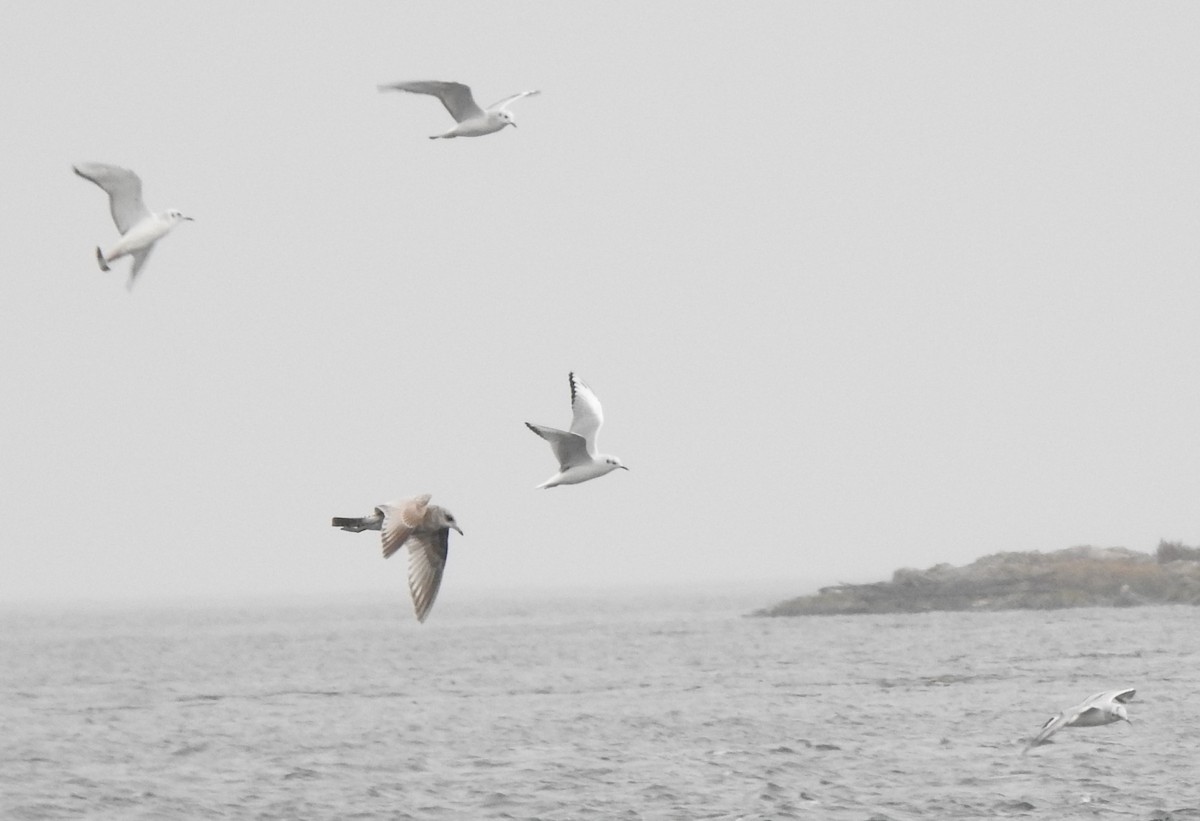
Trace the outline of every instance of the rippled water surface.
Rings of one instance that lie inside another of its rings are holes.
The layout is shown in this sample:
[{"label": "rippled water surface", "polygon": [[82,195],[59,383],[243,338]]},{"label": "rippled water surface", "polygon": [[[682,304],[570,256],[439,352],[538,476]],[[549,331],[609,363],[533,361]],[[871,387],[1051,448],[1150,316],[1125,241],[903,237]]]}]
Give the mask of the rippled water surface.
[{"label": "rippled water surface", "polygon": [[[8,609],[0,615],[0,818],[764,819],[1071,818],[1200,819],[1200,610],[1183,608],[762,619],[743,616],[771,598],[623,594],[441,606],[417,626],[404,600],[70,610]],[[1137,686],[1131,725],[1063,730],[1055,743],[1021,756],[1021,744],[1050,714],[1100,689]]]}]

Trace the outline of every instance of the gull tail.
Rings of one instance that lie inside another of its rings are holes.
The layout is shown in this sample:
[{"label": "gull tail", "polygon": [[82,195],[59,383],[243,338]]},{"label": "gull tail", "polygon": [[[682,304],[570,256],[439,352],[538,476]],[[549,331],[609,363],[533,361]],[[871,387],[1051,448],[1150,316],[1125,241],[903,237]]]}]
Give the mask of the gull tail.
[{"label": "gull tail", "polygon": [[332,526],[337,527],[350,532],[360,532],[369,528],[374,517],[354,518],[332,517]]},{"label": "gull tail", "polygon": [[96,257],[102,271],[106,272],[111,270],[105,259],[102,249],[98,246],[96,248]]}]

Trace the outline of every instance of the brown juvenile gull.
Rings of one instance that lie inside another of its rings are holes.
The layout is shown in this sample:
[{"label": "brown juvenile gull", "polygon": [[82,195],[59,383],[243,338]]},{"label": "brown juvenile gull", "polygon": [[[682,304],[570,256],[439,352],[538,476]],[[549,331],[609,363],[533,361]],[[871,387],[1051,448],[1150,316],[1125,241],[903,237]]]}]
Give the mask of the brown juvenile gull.
[{"label": "brown juvenile gull", "polygon": [[454,517],[447,509],[430,504],[431,494],[425,494],[412,498],[376,506],[372,514],[359,518],[333,517],[332,525],[347,531],[381,530],[383,558],[388,558],[407,543],[409,552],[408,580],[417,620],[422,623],[429,614],[438,593],[448,555],[448,533],[451,528],[463,534]]},{"label": "brown juvenile gull", "polygon": [[109,195],[111,215],[122,237],[106,254],[100,247],[96,247],[96,257],[102,271],[110,271],[110,263],[128,254],[133,260],[127,285],[130,289],[157,241],[167,234],[181,222],[193,220],[174,208],[159,214],[151,213],[143,203],[141,179],[132,171],[121,167],[97,163],[82,163],[72,168],[76,174],[94,183]]},{"label": "brown juvenile gull", "polygon": [[549,442],[560,467],[559,472],[541,484],[536,488],[548,488],[566,484],[577,484],[606,474],[618,468],[628,470],[617,457],[596,452],[596,435],[604,420],[600,403],[592,390],[571,372],[569,376],[573,417],[569,432],[526,422],[526,426],[536,434]]},{"label": "brown juvenile gull", "polygon": [[1107,691],[1095,694],[1079,704],[1059,713],[1047,720],[1036,737],[1028,743],[1023,752],[1028,752],[1032,747],[1047,743],[1049,738],[1060,729],[1069,726],[1099,726],[1121,721],[1131,723],[1124,705],[1131,701],[1136,691],[1133,688]]},{"label": "brown juvenile gull", "polygon": [[378,86],[380,91],[396,90],[437,96],[456,122],[455,126],[442,134],[432,135],[430,139],[480,136],[496,132],[509,125],[516,127],[515,119],[507,107],[517,100],[527,96],[539,94],[538,90],[524,91],[505,98],[493,104],[484,110],[477,105],[468,86],[457,82],[435,81],[409,81]]}]

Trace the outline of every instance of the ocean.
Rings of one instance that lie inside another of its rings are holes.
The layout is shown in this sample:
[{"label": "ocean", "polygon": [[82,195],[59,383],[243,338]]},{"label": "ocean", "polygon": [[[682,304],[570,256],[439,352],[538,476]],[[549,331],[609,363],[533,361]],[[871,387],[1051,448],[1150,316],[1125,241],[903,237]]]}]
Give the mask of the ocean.
[{"label": "ocean", "polygon": [[[750,619],[749,611],[775,603],[775,597],[643,590],[440,602],[425,625],[414,622],[407,597],[139,606],[11,607],[0,610],[0,819],[854,819],[1200,819],[1200,611],[1187,607]],[[1130,724],[1068,729],[1023,757],[1021,744],[1052,714],[1099,690],[1136,686]]]}]

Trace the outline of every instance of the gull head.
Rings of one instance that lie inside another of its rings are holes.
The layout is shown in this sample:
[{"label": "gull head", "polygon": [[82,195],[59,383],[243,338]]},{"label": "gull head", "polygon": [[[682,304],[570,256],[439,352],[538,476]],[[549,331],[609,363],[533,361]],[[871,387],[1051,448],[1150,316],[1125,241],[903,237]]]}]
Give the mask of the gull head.
[{"label": "gull head", "polygon": [[180,211],[176,209],[168,209],[166,212],[166,216],[169,221],[173,223],[177,223],[181,221],[192,221],[195,219],[185,215]]},{"label": "gull head", "polygon": [[628,467],[624,465],[618,457],[607,455],[602,455],[597,458],[608,466],[608,470],[623,469],[629,471]]},{"label": "gull head", "polygon": [[1113,720],[1122,720],[1128,723],[1132,724],[1128,716],[1126,708],[1123,704],[1118,703],[1113,705],[1112,714],[1116,718]]},{"label": "gull head", "polygon": [[496,113],[499,120],[503,122],[506,125],[517,126],[515,119],[511,112],[506,109],[502,109]]},{"label": "gull head", "polygon": [[432,515],[430,523],[434,529],[453,529],[464,535],[455,518],[448,510],[435,506],[437,509],[431,509]]}]

